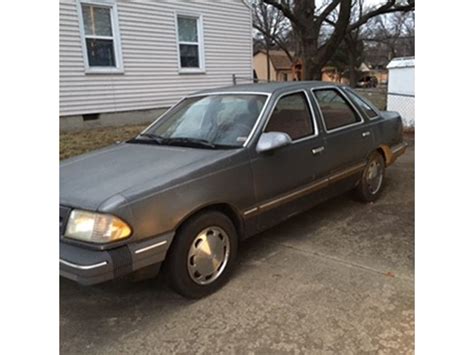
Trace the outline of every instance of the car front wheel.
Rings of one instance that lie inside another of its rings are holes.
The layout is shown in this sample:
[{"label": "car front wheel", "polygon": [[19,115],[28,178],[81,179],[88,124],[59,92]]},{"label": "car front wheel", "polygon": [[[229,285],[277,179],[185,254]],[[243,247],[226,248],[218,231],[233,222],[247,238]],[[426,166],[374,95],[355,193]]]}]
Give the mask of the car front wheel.
[{"label": "car front wheel", "polygon": [[216,211],[209,211],[193,217],[180,228],[175,237],[165,263],[165,267],[171,287],[184,297],[193,299],[203,297],[215,291],[224,285],[229,278],[237,253],[238,238],[235,228],[231,220],[225,215]]}]

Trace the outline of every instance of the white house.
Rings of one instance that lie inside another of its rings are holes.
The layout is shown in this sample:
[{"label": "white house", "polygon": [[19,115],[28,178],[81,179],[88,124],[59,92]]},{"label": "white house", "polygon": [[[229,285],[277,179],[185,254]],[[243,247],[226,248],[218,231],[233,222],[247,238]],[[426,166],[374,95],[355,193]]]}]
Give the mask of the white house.
[{"label": "white house", "polygon": [[202,89],[232,84],[232,75],[252,78],[252,29],[250,8],[241,0],[215,1],[181,1],[177,0],[157,1],[69,0],[60,0],[60,115],[61,129],[79,128],[99,124],[148,123],[184,95]]},{"label": "white house", "polygon": [[405,127],[414,127],[415,123],[415,92],[414,88],[415,70],[415,57],[401,57],[399,58],[395,58],[387,65],[388,73],[387,110],[397,111],[401,114],[403,121]]}]

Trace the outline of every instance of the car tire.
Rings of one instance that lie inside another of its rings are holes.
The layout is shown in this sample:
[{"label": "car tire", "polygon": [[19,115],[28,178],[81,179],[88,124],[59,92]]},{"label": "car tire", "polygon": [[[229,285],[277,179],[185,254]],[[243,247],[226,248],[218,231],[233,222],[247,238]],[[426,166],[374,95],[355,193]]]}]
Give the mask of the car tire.
[{"label": "car tire", "polygon": [[165,270],[168,281],[172,289],[186,298],[195,299],[204,297],[214,292],[220,288],[228,281],[236,259],[238,247],[238,236],[233,222],[224,214],[216,211],[207,211],[191,218],[181,226],[175,236],[165,261]]},{"label": "car tire", "polygon": [[359,183],[355,190],[356,196],[360,201],[365,202],[372,202],[378,199],[380,195],[384,185],[385,175],[385,162],[383,156],[378,152],[374,152],[369,158],[367,165],[364,169]]}]

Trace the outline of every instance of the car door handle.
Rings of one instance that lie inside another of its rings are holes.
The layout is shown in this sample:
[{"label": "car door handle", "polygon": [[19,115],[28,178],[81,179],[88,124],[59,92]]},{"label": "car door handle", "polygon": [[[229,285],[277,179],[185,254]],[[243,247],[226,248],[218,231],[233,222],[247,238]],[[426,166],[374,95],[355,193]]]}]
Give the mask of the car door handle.
[{"label": "car door handle", "polygon": [[312,154],[315,155],[320,153],[324,151],[325,147],[323,146],[321,146],[317,148],[313,148],[312,150]]},{"label": "car door handle", "polygon": [[362,137],[365,137],[370,136],[371,132],[370,131],[366,131],[362,133]]}]

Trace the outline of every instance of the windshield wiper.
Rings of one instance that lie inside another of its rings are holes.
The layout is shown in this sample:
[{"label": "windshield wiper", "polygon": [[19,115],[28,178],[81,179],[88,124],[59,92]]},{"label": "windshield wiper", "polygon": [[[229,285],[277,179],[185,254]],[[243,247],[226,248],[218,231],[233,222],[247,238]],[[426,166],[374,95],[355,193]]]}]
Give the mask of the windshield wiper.
[{"label": "windshield wiper", "polygon": [[216,145],[209,141],[204,139],[193,138],[185,137],[174,137],[172,138],[166,138],[163,142],[164,144],[175,145],[179,145],[195,147],[202,147],[210,149],[216,149]]},{"label": "windshield wiper", "polygon": [[138,135],[140,136],[138,137],[145,137],[153,139],[156,143],[161,144],[167,139],[163,137],[152,133],[142,133]]},{"label": "windshield wiper", "polygon": [[[149,144],[152,142],[159,145],[163,144],[165,140],[165,138],[158,135],[156,135],[152,133],[142,133],[137,136],[137,137],[131,139],[126,143],[144,143]],[[143,141],[142,137],[151,138]]]},{"label": "windshield wiper", "polygon": [[[239,147],[237,146],[215,144],[207,140],[203,139],[187,137],[164,137],[151,133],[143,133],[127,142],[132,143],[140,143],[151,142],[155,143],[159,145],[172,145],[179,146],[194,147],[210,149],[234,149]],[[151,138],[151,140],[142,140],[141,137]]]}]

